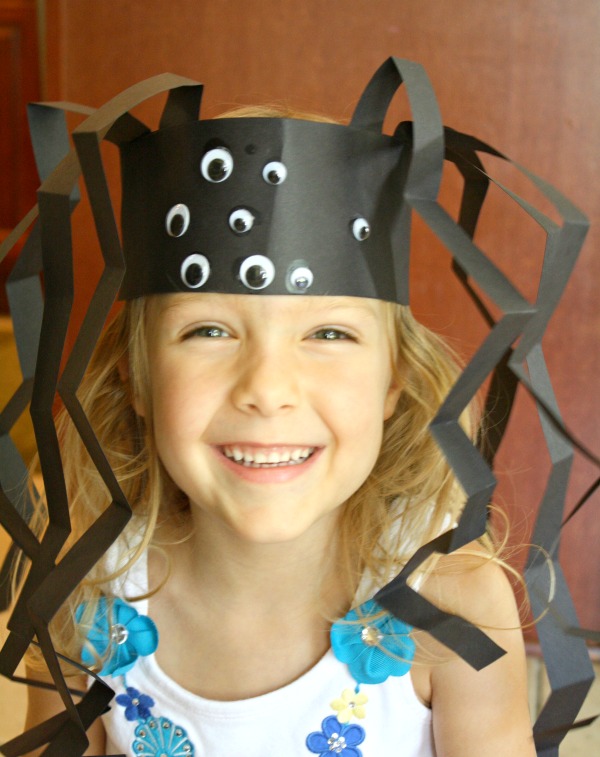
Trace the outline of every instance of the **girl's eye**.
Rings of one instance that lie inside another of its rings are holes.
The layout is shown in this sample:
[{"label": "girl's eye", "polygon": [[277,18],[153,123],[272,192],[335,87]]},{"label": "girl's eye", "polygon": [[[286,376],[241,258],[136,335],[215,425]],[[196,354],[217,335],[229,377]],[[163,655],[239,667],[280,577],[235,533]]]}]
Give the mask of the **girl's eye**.
[{"label": "girl's eye", "polygon": [[315,332],[312,336],[313,339],[325,340],[329,341],[338,340],[354,340],[354,337],[347,332],[339,329],[331,328],[323,328]]},{"label": "girl's eye", "polygon": [[196,337],[205,338],[226,338],[230,336],[228,332],[217,326],[208,325],[195,328],[191,331],[185,334],[185,339]]}]

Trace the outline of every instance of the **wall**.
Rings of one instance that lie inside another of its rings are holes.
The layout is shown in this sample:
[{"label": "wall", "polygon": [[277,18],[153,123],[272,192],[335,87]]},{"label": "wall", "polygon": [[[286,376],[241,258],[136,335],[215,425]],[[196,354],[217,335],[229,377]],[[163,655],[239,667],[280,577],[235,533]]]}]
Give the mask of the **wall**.
[{"label": "wall", "polygon": [[[37,181],[32,152],[28,137],[25,105],[28,101],[40,99],[39,79],[38,32],[35,0],[3,0],[0,4],[0,165],[2,169],[0,184],[0,244],[34,202]],[[0,314],[8,311],[3,285],[9,266],[5,264],[0,274]],[[12,262],[17,251],[16,249],[7,264]]]},{"label": "wall", "polygon": [[[472,132],[549,179],[591,216],[593,226],[576,272],[544,342],[559,401],[570,427],[595,450],[600,450],[598,403],[594,394],[600,363],[597,341],[600,325],[597,291],[599,278],[600,146],[600,5],[594,0],[392,0],[209,0],[127,0],[47,0],[45,4],[47,56],[44,82],[49,97],[99,105],[115,93],[145,77],[168,70],[205,82],[204,115],[211,116],[235,104],[280,101],[346,119],[372,72],[390,53],[423,62],[435,85],[445,123]],[[444,273],[449,260],[429,234],[417,225],[413,285],[417,315],[472,350],[484,333]],[[502,484],[497,498],[510,511],[514,542],[525,541],[545,481],[533,468],[547,464],[536,416],[526,397],[519,397],[523,417],[500,461]],[[583,624],[600,628],[600,522],[589,505],[565,528],[562,556]],[[484,221],[478,240],[492,247],[496,262],[521,284],[526,295],[535,296],[527,280],[540,267],[540,235],[532,223],[505,219],[500,198]],[[88,252],[79,284],[93,286],[92,261],[97,253],[84,211],[76,231]],[[570,507],[598,474],[589,465],[578,459],[569,498]],[[390,124],[402,114],[401,102],[394,105]],[[143,108],[142,116],[151,116],[153,108]]]}]

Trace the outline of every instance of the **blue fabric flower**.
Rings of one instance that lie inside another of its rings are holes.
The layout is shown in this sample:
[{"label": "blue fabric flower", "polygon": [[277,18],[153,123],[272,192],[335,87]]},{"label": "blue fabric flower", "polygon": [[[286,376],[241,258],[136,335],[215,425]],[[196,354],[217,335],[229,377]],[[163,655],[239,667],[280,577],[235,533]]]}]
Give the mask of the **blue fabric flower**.
[{"label": "blue fabric flower", "polygon": [[322,757],[328,757],[332,755],[341,755],[341,757],[362,757],[362,751],[356,747],[365,740],[365,730],[360,726],[355,724],[349,725],[342,725],[335,716],[328,716],[322,722],[322,732],[311,732],[306,739],[306,744],[309,751]]},{"label": "blue fabric flower", "polygon": [[141,693],[133,687],[126,687],[126,694],[121,694],[116,697],[116,702],[125,708],[125,716],[127,720],[132,721],[140,720],[144,721],[153,716],[149,709],[155,705],[154,701],[150,696]]},{"label": "blue fabric flower", "polygon": [[334,653],[338,660],[347,664],[351,674],[358,683],[378,684],[384,681],[390,676],[401,676],[409,671],[414,654],[415,645],[410,635],[412,628],[385,611],[375,601],[371,600],[351,611],[344,618],[333,625],[331,631],[331,642]]},{"label": "blue fabric flower", "polygon": [[[145,656],[153,653],[158,645],[158,632],[154,623],[149,617],[141,615],[131,606],[119,598],[115,598],[109,603],[105,597],[100,597],[92,627],[87,636],[87,640],[102,658],[110,654],[99,674],[116,676],[124,674],[133,667],[139,656]],[[96,661],[91,651],[84,646],[81,656],[83,663],[91,667]],[[76,621],[80,622],[86,606],[81,604],[76,611]]]}]

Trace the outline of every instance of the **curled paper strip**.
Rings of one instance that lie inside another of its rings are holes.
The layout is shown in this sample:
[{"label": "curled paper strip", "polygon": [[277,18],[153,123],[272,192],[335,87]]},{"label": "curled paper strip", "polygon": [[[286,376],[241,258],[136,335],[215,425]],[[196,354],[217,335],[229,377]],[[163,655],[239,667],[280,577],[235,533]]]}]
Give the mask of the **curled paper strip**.
[{"label": "curled paper strip", "polygon": [[[146,185],[152,186],[151,203],[175,183],[181,193],[193,197],[199,212],[189,220],[190,235],[197,234],[235,261],[246,243],[243,233],[223,247],[218,231],[202,224],[216,213],[228,218],[232,199],[219,193],[197,197],[178,160],[208,135],[227,134],[231,147],[253,143],[232,186],[241,192],[260,186],[265,219],[262,255],[274,263],[274,271],[287,271],[291,260],[303,260],[312,243],[306,228],[328,242],[319,247],[333,250],[331,259],[311,261],[311,292],[351,294],[409,303],[408,278],[411,216],[416,212],[448,250],[453,268],[490,330],[431,423],[431,431],[466,493],[466,506],[456,527],[419,549],[399,575],[376,594],[376,601],[406,623],[426,630],[479,670],[504,653],[480,629],[435,607],[407,585],[410,575],[433,553],[449,553],[484,534],[495,481],[491,466],[506,427],[515,391],[521,384],[536,402],[553,466],[532,540],[551,555],[559,584],[550,609],[537,626],[553,690],[534,730],[541,755],[555,754],[591,684],[592,671],[584,641],[574,630],[578,624],[556,555],[574,446],[597,464],[598,460],[567,431],[560,417],[544,361],[541,340],[583,243],[587,226],[585,217],[555,189],[515,163],[555,208],[562,221],[559,225],[505,188],[500,186],[546,233],[544,263],[536,301],[529,303],[472,239],[491,178],[484,171],[481,155],[507,158],[479,140],[443,127],[429,79],[420,65],[390,57],[375,74],[359,102],[349,127],[279,119],[232,119],[198,121],[202,85],[167,73],[136,85],[94,112],[64,104],[33,106],[29,117],[42,185],[37,206],[1,247],[2,258],[31,226],[31,231],[7,285],[24,382],[0,414],[1,522],[32,563],[9,623],[10,635],[0,653],[0,672],[11,678],[33,638],[37,639],[66,711],[0,748],[11,757],[48,743],[47,755],[80,755],[86,747],[85,729],[108,706],[112,693],[98,677],[76,706],[60,669],[47,626],[68,596],[119,536],[132,512],[75,393],[115,297],[187,289],[179,273],[188,240],[175,232],[150,255],[157,264],[141,277],[136,260],[158,239],[148,221],[148,210],[136,200]],[[112,498],[103,515],[56,561],[72,529],[52,407],[58,392]],[[80,173],[85,180],[105,266],[73,348],[61,373],[73,295],[71,221]],[[25,467],[7,434],[30,402],[49,512],[49,528],[40,541],[26,525],[31,507],[22,484]],[[484,458],[460,428],[459,416],[491,373],[493,377],[487,404],[494,418],[501,419]],[[99,148],[103,139],[120,147],[124,177],[123,250]],[[437,201],[444,159],[454,163],[465,180],[458,224]],[[251,172],[262,145],[278,145],[287,176],[275,194]],[[414,121],[400,124],[392,138],[381,134],[389,103],[399,87],[405,85]],[[158,131],[152,132],[129,113],[137,104],[163,91],[169,94]],[[532,552],[526,575],[535,615],[545,608],[544,569]],[[230,278],[230,263],[211,273],[204,291],[238,291],[244,283]],[[371,209],[368,232],[341,239],[355,207]],[[314,148],[318,165],[331,165],[332,183],[312,182],[306,146]],[[300,218],[293,171],[306,179],[301,192],[313,217],[313,229]],[[63,111],[73,109],[87,117],[73,134],[75,150],[70,151]],[[276,275],[264,294],[290,292],[289,283]],[[173,245],[174,272],[165,274],[162,262],[167,243]],[[483,293],[503,313],[496,322],[477,292]],[[496,386],[508,387],[505,404],[497,403]],[[154,182],[156,165],[164,165],[165,181]],[[174,163],[157,159],[167,153]],[[164,228],[164,213],[155,220]]]}]

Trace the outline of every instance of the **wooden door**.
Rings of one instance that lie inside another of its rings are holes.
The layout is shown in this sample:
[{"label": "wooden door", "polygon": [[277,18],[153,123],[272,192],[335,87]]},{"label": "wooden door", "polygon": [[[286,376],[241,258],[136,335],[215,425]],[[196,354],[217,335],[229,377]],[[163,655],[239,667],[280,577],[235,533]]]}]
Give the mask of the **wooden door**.
[{"label": "wooden door", "polygon": [[[37,17],[35,0],[1,0],[0,5],[0,165],[2,169],[0,179],[0,243],[4,240],[9,232],[35,203],[35,194],[38,184],[31,146],[29,141],[25,106],[27,102],[40,99]],[[0,314],[8,311],[3,285],[17,250],[0,270]]]}]

